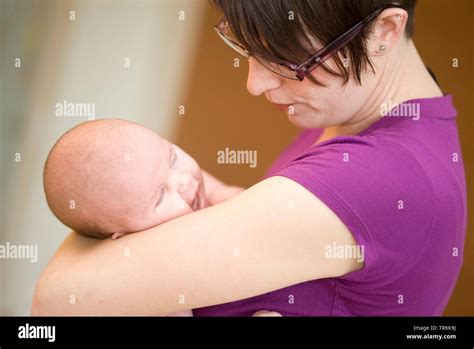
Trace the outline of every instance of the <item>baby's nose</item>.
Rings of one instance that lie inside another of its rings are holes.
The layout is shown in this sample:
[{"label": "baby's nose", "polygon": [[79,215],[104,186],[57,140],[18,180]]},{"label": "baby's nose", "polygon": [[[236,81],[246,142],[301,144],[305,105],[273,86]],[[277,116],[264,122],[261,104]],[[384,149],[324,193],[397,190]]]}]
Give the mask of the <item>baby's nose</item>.
[{"label": "baby's nose", "polygon": [[190,183],[191,179],[191,177],[189,173],[184,173],[186,174],[180,174],[178,178],[178,188],[179,192],[183,192],[186,191]]},{"label": "baby's nose", "polygon": [[185,173],[180,175],[178,183],[178,191],[182,196],[184,200],[189,203],[194,199],[196,192],[198,184],[198,183],[189,173]]}]

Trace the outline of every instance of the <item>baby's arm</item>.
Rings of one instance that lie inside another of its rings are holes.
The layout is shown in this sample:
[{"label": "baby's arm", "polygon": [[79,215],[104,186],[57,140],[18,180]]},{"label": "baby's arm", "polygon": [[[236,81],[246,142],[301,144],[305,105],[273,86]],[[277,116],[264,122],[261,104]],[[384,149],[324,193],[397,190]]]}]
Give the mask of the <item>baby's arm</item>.
[{"label": "baby's arm", "polygon": [[205,187],[207,200],[211,206],[219,203],[229,199],[235,196],[246,189],[238,186],[230,186],[221,181],[207,172],[203,170],[204,185]]}]

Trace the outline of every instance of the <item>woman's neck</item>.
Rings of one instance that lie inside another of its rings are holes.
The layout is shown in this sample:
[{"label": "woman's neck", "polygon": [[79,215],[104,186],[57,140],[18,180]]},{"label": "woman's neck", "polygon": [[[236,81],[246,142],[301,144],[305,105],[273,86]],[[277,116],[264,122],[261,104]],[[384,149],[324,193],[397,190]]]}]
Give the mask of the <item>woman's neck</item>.
[{"label": "woman's neck", "polygon": [[354,135],[359,133],[367,128],[382,117],[383,109],[384,105],[391,108],[406,101],[415,99],[439,97],[443,95],[442,91],[430,75],[419,54],[412,40],[403,43],[404,47],[399,47],[400,50],[404,50],[403,59],[400,59],[401,55],[388,60],[380,74],[380,78],[375,84],[373,91],[364,106],[347,123],[326,128],[316,143],[341,135]]}]

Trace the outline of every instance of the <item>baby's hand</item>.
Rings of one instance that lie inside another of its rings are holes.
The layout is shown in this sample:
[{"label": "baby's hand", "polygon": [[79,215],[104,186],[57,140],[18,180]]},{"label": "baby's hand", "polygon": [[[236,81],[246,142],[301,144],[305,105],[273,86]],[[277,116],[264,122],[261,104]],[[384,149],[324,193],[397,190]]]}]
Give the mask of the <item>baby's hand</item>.
[{"label": "baby's hand", "polygon": [[226,186],[225,188],[221,189],[221,193],[219,196],[219,197],[221,200],[221,202],[232,198],[245,191],[245,188],[244,188],[237,186]]},{"label": "baby's hand", "polygon": [[203,170],[203,175],[207,200],[210,206],[212,206],[227,200],[237,195],[246,189],[237,186],[227,185],[218,179],[207,172]]},{"label": "baby's hand", "polygon": [[217,189],[216,187],[216,189],[213,193],[209,195],[208,199],[210,206],[215,205],[232,198],[239,194],[245,190],[246,189],[241,187],[235,186],[229,186],[225,185]]}]

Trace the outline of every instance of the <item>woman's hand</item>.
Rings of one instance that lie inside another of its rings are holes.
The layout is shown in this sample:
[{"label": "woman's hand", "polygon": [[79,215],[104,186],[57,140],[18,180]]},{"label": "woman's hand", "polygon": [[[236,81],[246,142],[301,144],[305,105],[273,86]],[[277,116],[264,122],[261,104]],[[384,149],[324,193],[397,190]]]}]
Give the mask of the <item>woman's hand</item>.
[{"label": "woman's hand", "polygon": [[280,313],[272,311],[262,310],[260,311],[258,311],[251,316],[254,317],[282,317],[282,315]]}]

